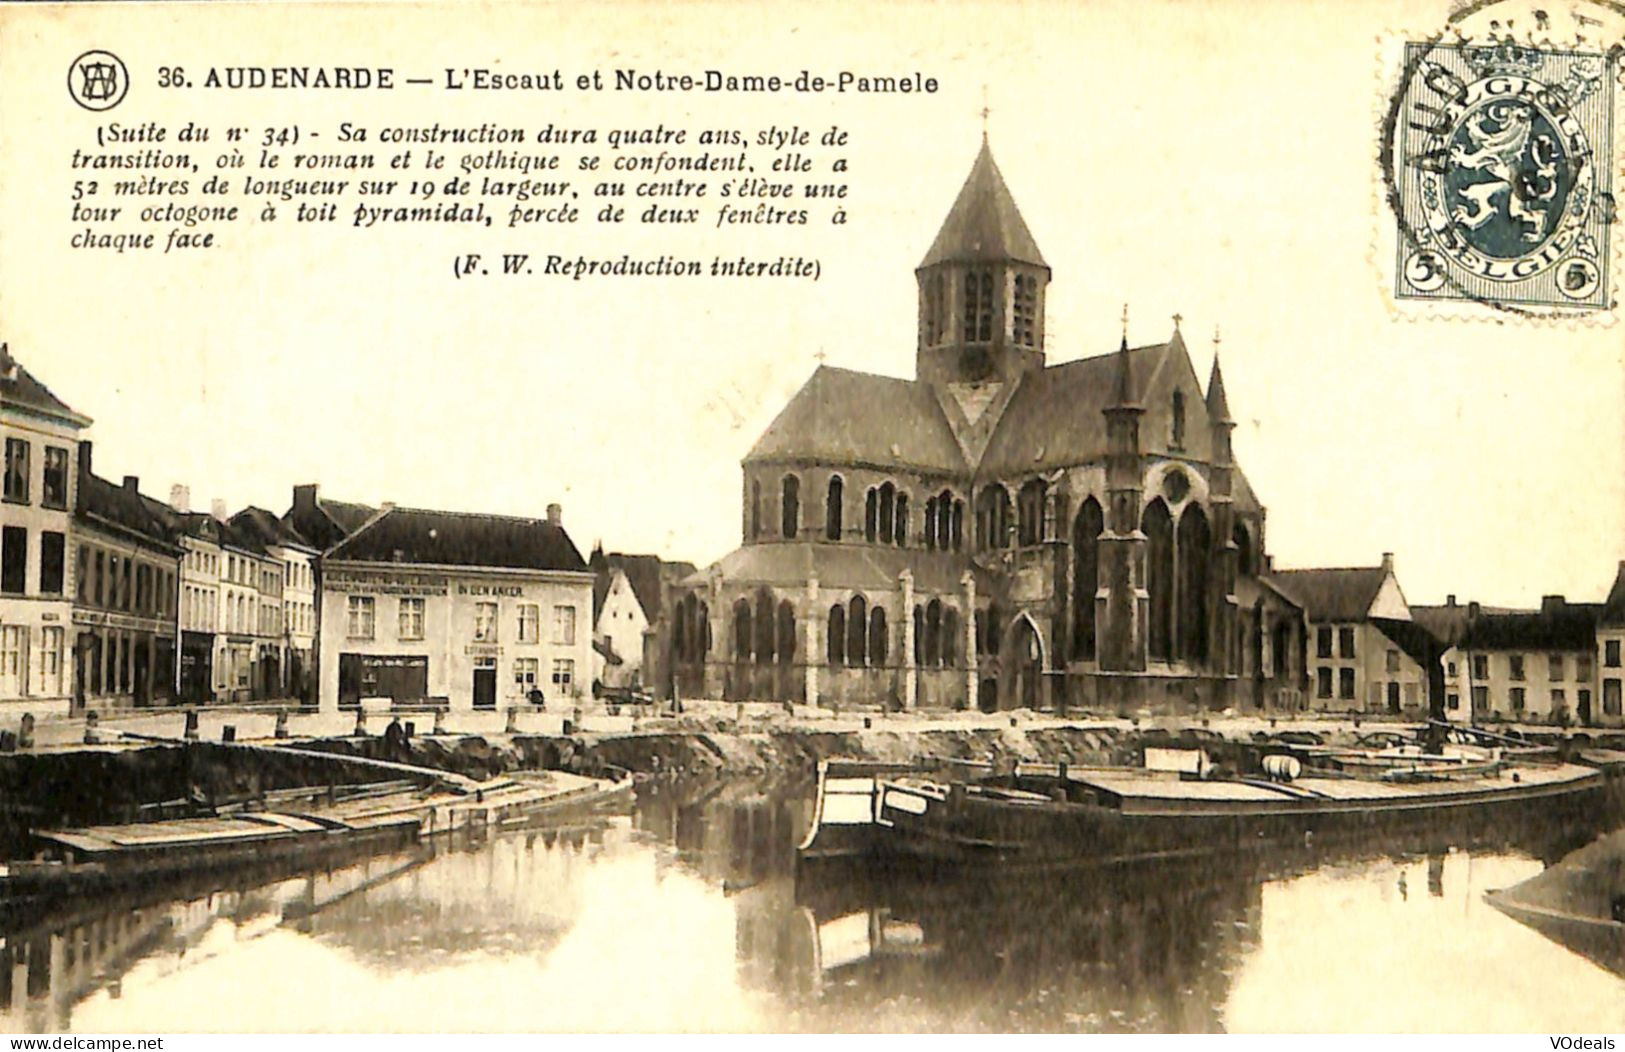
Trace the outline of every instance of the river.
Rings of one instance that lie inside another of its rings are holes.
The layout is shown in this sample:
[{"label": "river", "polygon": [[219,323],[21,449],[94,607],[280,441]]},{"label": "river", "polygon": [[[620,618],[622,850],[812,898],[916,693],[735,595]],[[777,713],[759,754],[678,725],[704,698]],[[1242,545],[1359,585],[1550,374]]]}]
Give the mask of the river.
[{"label": "river", "polygon": [[1193,864],[1074,871],[1038,878],[879,879],[842,865],[796,874],[793,851],[811,815],[808,795],[733,783],[646,785],[632,814],[368,859],[336,870],[242,881],[236,886],[50,907],[7,933],[0,947],[0,1029],[17,1032],[702,1030],[1049,1031],[1625,1031],[1625,981],[1486,905],[1483,894],[1533,876],[1587,838],[1545,830],[1503,830],[1491,842],[1315,845]]}]

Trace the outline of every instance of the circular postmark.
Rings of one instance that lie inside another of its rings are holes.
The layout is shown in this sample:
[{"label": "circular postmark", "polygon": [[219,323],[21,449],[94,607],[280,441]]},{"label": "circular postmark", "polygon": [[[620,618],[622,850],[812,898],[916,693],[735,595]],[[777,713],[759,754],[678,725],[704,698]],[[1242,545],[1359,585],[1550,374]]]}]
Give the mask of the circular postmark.
[{"label": "circular postmark", "polygon": [[91,111],[105,111],[119,104],[128,92],[129,78],[126,66],[119,57],[106,50],[96,49],[85,52],[73,60],[68,70],[67,83],[69,94],[78,105]]},{"label": "circular postmark", "polygon": [[1608,282],[1609,241],[1615,213],[1612,179],[1616,163],[1613,106],[1620,83],[1625,0],[1593,0],[1564,14],[1568,24],[1558,27],[1549,11],[1521,0],[1498,0],[1461,7],[1438,33],[1405,42],[1398,87],[1385,106],[1379,151],[1383,191],[1398,226],[1393,293],[1401,299],[1472,301],[1500,311],[1539,317],[1612,307]]}]

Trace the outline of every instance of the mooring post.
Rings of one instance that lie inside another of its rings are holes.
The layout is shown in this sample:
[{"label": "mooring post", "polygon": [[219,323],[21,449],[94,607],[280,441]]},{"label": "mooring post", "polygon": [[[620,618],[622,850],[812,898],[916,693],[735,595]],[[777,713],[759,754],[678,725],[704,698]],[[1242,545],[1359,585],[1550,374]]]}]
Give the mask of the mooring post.
[{"label": "mooring post", "polygon": [[518,719],[519,711],[517,706],[510,706],[507,710],[507,715],[504,733],[510,734],[514,734],[518,733]]},{"label": "mooring post", "polygon": [[236,739],[236,729],[234,725],[227,724],[222,727],[222,743],[233,743]]},{"label": "mooring post", "polygon": [[198,741],[199,733],[199,715],[195,709],[188,709],[184,717],[185,721],[183,735],[184,739],[190,741]]},{"label": "mooring post", "polygon": [[274,737],[278,739],[284,739],[289,737],[289,715],[286,708],[280,708],[277,713],[276,722],[274,732]]},{"label": "mooring post", "polygon": [[367,733],[365,721],[366,715],[364,708],[358,708],[356,714],[356,719],[353,731],[353,735],[359,737],[365,737]]},{"label": "mooring post", "polygon": [[445,733],[445,720],[446,710],[443,708],[435,708],[431,733],[437,735]]},{"label": "mooring post", "polygon": [[97,744],[101,740],[98,730],[99,716],[97,710],[91,710],[86,714],[83,740],[85,744]]},{"label": "mooring post", "polygon": [[17,744],[19,749],[29,749],[33,747],[34,741],[35,718],[32,713],[24,713],[21,719]]}]

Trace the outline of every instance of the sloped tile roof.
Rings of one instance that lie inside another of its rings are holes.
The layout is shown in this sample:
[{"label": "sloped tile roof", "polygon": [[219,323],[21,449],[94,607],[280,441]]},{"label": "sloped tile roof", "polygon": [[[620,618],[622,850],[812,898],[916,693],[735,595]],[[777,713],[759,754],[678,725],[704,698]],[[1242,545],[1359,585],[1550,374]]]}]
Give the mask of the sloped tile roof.
[{"label": "sloped tile roof", "polygon": [[1275,571],[1270,577],[1283,591],[1299,601],[1312,621],[1359,621],[1365,619],[1387,575],[1381,567],[1367,568],[1324,568]]},{"label": "sloped tile roof", "polygon": [[1569,650],[1594,648],[1596,628],[1604,607],[1600,604],[1570,603],[1553,610],[1521,611],[1481,615],[1470,622],[1459,644],[1464,650]]},{"label": "sloped tile roof", "polygon": [[[985,478],[996,478],[1099,460],[1106,456],[1107,442],[1103,411],[1114,399],[1119,351],[1056,365],[1024,375],[997,425],[977,471]],[[1146,391],[1169,346],[1165,343],[1129,350],[1128,358],[1136,392]]]},{"label": "sloped tile roof", "polygon": [[1625,561],[1621,561],[1616,578],[1604,603],[1600,615],[1600,624],[1609,627],[1625,627]]},{"label": "sloped tile roof", "polygon": [[588,566],[566,531],[544,520],[419,509],[391,508],[333,548],[326,557],[336,560],[585,572]]},{"label": "sloped tile roof", "polygon": [[778,415],[745,458],[745,462],[784,459],[809,459],[832,465],[871,464],[895,465],[948,474],[962,474],[966,469],[963,456],[929,384],[821,365]]},{"label": "sloped tile roof", "polygon": [[230,518],[232,527],[253,538],[262,548],[274,545],[294,545],[302,547],[313,547],[291,523],[284,521],[266,509],[250,506]]},{"label": "sloped tile roof", "polygon": [[91,518],[129,531],[152,543],[167,547],[175,547],[176,543],[173,523],[164,516],[157,514],[147,499],[137,491],[108,481],[93,474],[81,474],[78,483],[84,513]]},{"label": "sloped tile roof", "polygon": [[945,262],[993,262],[1007,259],[1048,268],[1046,263],[997,167],[985,138],[977,157],[933,244],[921,264],[922,268]]},{"label": "sloped tile roof", "polygon": [[82,427],[89,426],[92,420],[71,408],[11,356],[5,344],[0,344],[0,404],[20,406]]},{"label": "sloped tile roof", "polygon": [[[992,584],[984,571],[974,567],[968,555],[893,548],[874,545],[801,542],[747,544],[730,553],[716,564],[729,584],[804,586],[809,577],[816,576],[821,588],[884,591],[897,588],[898,576],[905,567],[913,573],[915,591],[935,594],[958,593],[963,573],[969,568],[977,577],[979,593],[986,594]],[[708,571],[701,571],[685,579],[682,583],[690,587],[705,585]]]}]

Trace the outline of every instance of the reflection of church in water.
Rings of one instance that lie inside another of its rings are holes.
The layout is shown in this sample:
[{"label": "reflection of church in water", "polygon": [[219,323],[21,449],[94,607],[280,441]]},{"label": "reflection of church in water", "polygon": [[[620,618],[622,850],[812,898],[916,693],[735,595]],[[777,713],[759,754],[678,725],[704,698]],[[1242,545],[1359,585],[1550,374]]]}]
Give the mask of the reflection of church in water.
[{"label": "reflection of church in water", "polygon": [[889,701],[907,707],[1080,707],[1171,709],[1292,704],[1303,680],[1303,610],[1266,580],[1264,510],[1231,456],[1232,422],[1217,359],[1204,392],[1177,326],[1168,341],[1058,364],[1045,364],[1045,301],[1051,274],[984,142],[972,170],[917,275],[919,328],[915,380],[820,366],[743,460],[743,545],[679,589],[671,634],[678,687],[684,694],[815,702]]}]

